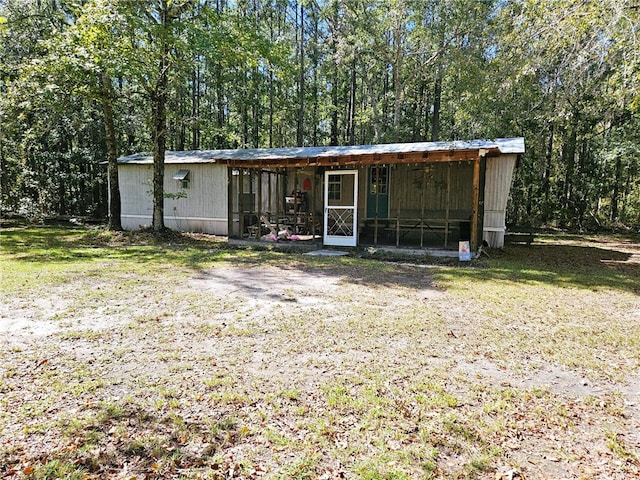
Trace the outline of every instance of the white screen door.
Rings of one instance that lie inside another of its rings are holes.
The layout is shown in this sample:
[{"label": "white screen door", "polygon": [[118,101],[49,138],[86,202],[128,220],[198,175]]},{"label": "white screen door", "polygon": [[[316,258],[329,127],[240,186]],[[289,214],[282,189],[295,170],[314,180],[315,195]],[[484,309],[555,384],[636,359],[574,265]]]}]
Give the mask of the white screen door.
[{"label": "white screen door", "polygon": [[325,171],[324,206],[324,230],[323,241],[325,245],[340,246],[357,246],[357,209],[358,187],[358,170],[353,170]]}]

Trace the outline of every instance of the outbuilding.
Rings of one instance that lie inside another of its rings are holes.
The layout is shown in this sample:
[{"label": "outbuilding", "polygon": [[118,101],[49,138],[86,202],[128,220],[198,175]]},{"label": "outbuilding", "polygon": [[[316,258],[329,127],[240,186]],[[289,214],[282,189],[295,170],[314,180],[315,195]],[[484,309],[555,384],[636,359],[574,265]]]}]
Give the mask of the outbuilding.
[{"label": "outbuilding", "polygon": [[[283,238],[310,240],[336,246],[381,245],[450,248],[458,248],[458,240],[469,240],[474,251],[483,239],[492,247],[499,248],[504,244],[506,207],[517,157],[525,151],[524,138],[506,138],[493,140],[406,143],[359,146],[343,146],[189,151],[167,152],[165,159],[165,226],[178,230],[226,235],[231,238],[274,239],[282,232],[288,233]],[[128,230],[150,226],[152,217],[152,154],[135,154],[118,159],[122,226]]]}]

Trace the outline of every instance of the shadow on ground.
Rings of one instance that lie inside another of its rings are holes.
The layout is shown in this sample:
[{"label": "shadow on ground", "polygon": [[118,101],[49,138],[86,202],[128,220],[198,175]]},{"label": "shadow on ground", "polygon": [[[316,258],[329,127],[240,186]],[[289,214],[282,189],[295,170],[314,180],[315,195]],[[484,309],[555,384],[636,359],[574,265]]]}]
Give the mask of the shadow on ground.
[{"label": "shadow on ground", "polygon": [[640,294],[640,244],[614,242],[610,239],[596,244],[587,241],[580,245],[552,244],[512,245],[501,251],[492,251],[489,258],[482,259],[486,268],[479,272],[470,273],[488,280],[497,279],[518,282],[545,282],[556,285],[573,286],[591,289],[611,288]]},{"label": "shadow on ground", "polygon": [[303,256],[295,250],[274,250],[266,246],[231,246],[219,237],[171,232],[161,237],[142,232],[111,232],[98,228],[67,227],[58,225],[50,226],[9,228],[0,232],[2,253],[14,260],[34,263],[73,262],[88,260],[116,260],[143,263],[170,263],[189,268],[200,274],[207,271],[218,262],[231,262],[249,267],[268,265],[281,269],[284,283],[288,274],[340,277],[351,283],[378,285],[402,285],[410,288],[423,289],[431,285],[435,273],[447,269],[447,275],[463,276],[471,280],[484,281],[501,280],[521,283],[538,282],[592,289],[609,288],[640,294],[640,245],[637,238],[558,236],[556,244],[553,236],[546,237],[545,243],[508,245],[504,250],[491,250],[489,255],[471,262],[460,263],[455,259],[444,260],[424,255],[387,254],[379,256],[372,256],[355,249],[350,257],[313,257]]}]

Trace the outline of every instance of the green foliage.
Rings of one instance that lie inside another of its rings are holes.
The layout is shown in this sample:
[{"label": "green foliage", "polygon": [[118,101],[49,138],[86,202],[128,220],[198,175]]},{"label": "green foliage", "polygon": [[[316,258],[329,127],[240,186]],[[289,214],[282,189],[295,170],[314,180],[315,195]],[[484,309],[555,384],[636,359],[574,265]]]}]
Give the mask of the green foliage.
[{"label": "green foliage", "polygon": [[[153,150],[151,111],[160,91],[167,95],[166,147],[170,150],[396,142],[525,136],[528,151],[520,160],[509,209],[509,223],[582,229],[637,228],[640,222],[639,143],[640,119],[639,12],[629,0],[610,0],[582,5],[568,0],[479,1],[389,0],[378,2],[155,2],[102,0],[47,2],[8,0],[0,6],[0,109],[1,209],[34,215],[104,213],[106,172],[98,163],[105,160],[105,139],[100,102],[106,90],[100,78],[110,78],[119,155]],[[162,72],[169,73],[167,86],[158,89]]]},{"label": "green foliage", "polygon": [[524,102],[518,110],[524,135],[529,139],[529,150],[518,173],[514,198],[511,220],[517,222],[526,217],[533,223],[545,223],[573,228],[602,228],[622,222],[634,227],[638,222],[638,211],[631,199],[637,195],[633,178],[637,178],[637,162],[633,154],[624,154],[611,162],[612,153],[628,144],[628,138],[637,138],[638,119],[634,104],[638,88],[627,83],[638,66],[638,46],[635,42],[638,12],[628,7],[627,2],[607,1],[581,6],[562,0],[516,2],[501,11],[503,25],[514,25],[502,34],[501,47],[507,54],[502,61],[510,73],[506,92]]}]

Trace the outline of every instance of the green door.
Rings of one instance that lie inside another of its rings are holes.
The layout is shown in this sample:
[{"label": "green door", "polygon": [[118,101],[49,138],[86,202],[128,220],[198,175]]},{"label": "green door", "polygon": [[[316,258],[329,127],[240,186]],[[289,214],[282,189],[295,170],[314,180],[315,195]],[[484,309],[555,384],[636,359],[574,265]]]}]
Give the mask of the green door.
[{"label": "green door", "polygon": [[369,168],[367,196],[367,218],[387,218],[389,210],[389,202],[388,198],[389,192],[389,169],[387,165],[371,165]]}]

